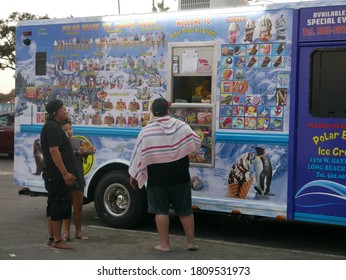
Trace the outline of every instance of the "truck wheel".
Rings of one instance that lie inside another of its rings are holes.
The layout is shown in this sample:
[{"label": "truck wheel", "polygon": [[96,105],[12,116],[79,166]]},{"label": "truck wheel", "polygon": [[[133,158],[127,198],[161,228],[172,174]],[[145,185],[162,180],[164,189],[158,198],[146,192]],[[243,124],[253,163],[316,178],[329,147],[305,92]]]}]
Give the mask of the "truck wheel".
[{"label": "truck wheel", "polygon": [[129,183],[129,174],[124,170],[116,170],[108,173],[103,176],[97,185],[95,192],[94,202],[96,211],[101,220],[108,226],[120,228],[130,228],[138,226],[146,220],[147,214],[147,197],[145,188],[139,189],[137,186],[136,189],[132,188]]}]

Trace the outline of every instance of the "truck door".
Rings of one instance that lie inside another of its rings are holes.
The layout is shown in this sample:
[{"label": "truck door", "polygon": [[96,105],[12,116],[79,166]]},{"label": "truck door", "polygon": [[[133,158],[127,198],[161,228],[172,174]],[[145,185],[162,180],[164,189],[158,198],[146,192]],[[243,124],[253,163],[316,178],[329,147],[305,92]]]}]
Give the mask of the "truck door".
[{"label": "truck door", "polygon": [[[346,60],[346,41],[345,34],[336,36],[337,31],[341,29],[336,25],[307,27],[305,18],[312,18],[313,12],[319,12],[314,9],[302,9],[298,55],[297,106],[296,133],[297,137],[295,170],[296,177],[294,195],[294,220],[301,220],[346,225],[346,141],[346,124],[345,120],[346,112],[346,74],[345,70]],[[339,22],[336,18],[325,22]]]},{"label": "truck door", "polygon": [[302,60],[299,65],[298,113],[297,132],[297,161],[296,168],[297,180],[295,197],[296,201],[296,217],[304,217],[304,219],[331,219],[337,222],[339,217],[346,218],[346,189],[345,185],[346,173],[345,150],[346,152],[345,129],[346,97],[345,93],[346,83],[346,73],[343,69],[346,64],[346,44],[344,45],[332,46],[318,45],[300,48],[300,56]]}]

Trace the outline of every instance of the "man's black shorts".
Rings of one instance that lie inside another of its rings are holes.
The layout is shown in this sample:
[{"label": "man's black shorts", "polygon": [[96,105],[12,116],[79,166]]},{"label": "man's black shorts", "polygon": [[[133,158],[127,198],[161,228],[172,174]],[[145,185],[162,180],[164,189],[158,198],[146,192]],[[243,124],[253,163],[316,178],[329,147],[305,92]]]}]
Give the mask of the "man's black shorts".
[{"label": "man's black shorts", "polygon": [[148,212],[155,214],[163,214],[165,215],[169,213],[169,209],[172,208],[177,216],[187,216],[192,214],[191,188],[191,182],[189,181],[186,183],[181,184],[166,186],[167,185],[157,186],[148,186],[147,192],[148,196]]},{"label": "man's black shorts", "polygon": [[47,217],[51,217],[51,221],[60,221],[64,219],[71,219],[71,188],[65,184],[64,180],[60,177],[61,178],[49,178],[45,179],[45,187],[48,192],[47,208],[46,213]]}]

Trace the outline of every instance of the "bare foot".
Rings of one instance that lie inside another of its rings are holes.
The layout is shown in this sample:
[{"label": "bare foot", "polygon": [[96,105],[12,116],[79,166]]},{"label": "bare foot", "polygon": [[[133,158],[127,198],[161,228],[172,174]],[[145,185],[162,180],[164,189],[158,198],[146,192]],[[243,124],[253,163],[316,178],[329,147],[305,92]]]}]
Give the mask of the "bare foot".
[{"label": "bare foot", "polygon": [[163,246],[160,244],[161,245],[157,245],[153,248],[155,248],[155,250],[162,252],[171,252],[171,248],[168,246],[169,247]]},{"label": "bare foot", "polygon": [[84,240],[88,240],[89,239],[88,236],[82,233],[78,233],[80,234],[76,234],[75,238],[77,239]]},{"label": "bare foot", "polygon": [[194,251],[199,249],[199,246],[197,244],[193,243],[189,243],[187,246],[187,249],[191,251]]},{"label": "bare foot", "polygon": [[64,235],[62,239],[62,240],[66,242],[70,241],[70,239],[69,235]]}]

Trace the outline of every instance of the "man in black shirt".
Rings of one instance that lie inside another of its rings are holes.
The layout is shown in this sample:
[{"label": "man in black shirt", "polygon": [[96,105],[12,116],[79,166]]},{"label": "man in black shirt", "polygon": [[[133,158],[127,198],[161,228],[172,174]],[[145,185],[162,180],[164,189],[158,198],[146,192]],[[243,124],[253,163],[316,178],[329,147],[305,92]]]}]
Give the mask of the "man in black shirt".
[{"label": "man in black shirt", "polygon": [[45,187],[48,192],[47,208],[48,228],[50,236],[47,246],[58,249],[71,249],[72,247],[62,240],[61,235],[62,223],[63,219],[67,219],[71,218],[71,201],[70,186],[78,183],[76,179],[76,173],[74,161],[74,155],[70,140],[61,127],[61,122],[68,119],[68,113],[62,101],[57,99],[48,102],[46,106],[46,110],[49,114],[40,134],[42,152],[44,160],[43,177],[45,183]]}]

